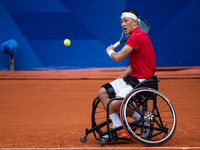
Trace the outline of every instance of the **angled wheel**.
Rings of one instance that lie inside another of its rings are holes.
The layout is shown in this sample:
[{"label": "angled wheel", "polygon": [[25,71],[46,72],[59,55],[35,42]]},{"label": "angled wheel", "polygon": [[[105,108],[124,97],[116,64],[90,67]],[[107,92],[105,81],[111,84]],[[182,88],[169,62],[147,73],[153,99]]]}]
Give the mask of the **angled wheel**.
[{"label": "angled wheel", "polygon": [[[102,131],[105,132],[103,131],[107,131],[107,115],[105,110],[102,104],[102,103],[98,97],[97,97],[95,102],[93,104],[92,119],[92,127],[95,128],[96,133],[98,134]],[[110,122],[109,120],[110,124],[110,128],[112,125],[111,120]]]},{"label": "angled wheel", "polygon": [[[161,145],[167,142],[173,135],[175,131],[177,122],[176,119],[176,115],[174,109],[172,105],[166,97],[155,89],[147,88],[138,88],[129,93],[124,99],[121,106],[120,115],[123,127],[130,136],[132,139],[141,144],[147,146],[156,146]],[[130,117],[127,116],[128,112],[130,109],[135,110],[141,115],[140,119],[135,121]]]}]

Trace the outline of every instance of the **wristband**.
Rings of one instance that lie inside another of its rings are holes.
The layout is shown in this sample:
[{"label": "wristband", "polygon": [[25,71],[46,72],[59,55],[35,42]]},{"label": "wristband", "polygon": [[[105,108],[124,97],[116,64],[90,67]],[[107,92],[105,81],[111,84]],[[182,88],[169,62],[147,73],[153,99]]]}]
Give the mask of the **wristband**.
[{"label": "wristband", "polygon": [[114,50],[110,50],[109,49],[108,54],[111,58],[111,54],[116,52]]}]

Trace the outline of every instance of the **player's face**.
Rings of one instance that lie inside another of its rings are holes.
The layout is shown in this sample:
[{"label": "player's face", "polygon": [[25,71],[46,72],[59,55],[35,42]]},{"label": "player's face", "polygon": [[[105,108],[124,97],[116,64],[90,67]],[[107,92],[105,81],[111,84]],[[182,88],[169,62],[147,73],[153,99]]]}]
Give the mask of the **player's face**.
[{"label": "player's face", "polygon": [[121,17],[121,25],[123,29],[123,30],[125,33],[126,34],[131,34],[132,32],[135,28],[137,24],[137,20],[133,20],[133,19],[127,17],[123,17],[122,19]]}]

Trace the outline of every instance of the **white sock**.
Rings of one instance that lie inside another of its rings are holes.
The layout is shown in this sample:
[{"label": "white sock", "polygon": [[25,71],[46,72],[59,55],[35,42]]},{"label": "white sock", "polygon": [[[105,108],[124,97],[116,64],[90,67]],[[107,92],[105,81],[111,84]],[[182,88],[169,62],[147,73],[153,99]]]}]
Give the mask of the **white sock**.
[{"label": "white sock", "polygon": [[113,127],[117,127],[122,126],[121,121],[117,112],[115,113],[114,113],[110,115],[109,115],[113,124]]},{"label": "white sock", "polygon": [[138,120],[140,119],[141,115],[136,111],[135,111],[132,117],[133,119]]}]

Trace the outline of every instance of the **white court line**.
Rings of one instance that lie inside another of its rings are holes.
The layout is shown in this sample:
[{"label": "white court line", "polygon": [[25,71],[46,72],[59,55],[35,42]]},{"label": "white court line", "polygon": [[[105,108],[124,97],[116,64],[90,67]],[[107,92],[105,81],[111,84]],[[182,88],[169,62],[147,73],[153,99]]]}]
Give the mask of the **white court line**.
[{"label": "white court line", "polygon": [[187,149],[185,150],[189,149],[187,150],[192,149],[200,149],[200,147],[74,147],[72,148],[0,148],[0,150],[89,150],[93,149],[94,150],[109,149],[115,149],[113,150],[117,149],[115,150],[120,149],[142,149],[140,150],[145,149],[164,149],[162,150],[167,149]]}]

